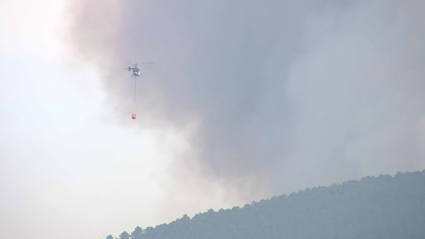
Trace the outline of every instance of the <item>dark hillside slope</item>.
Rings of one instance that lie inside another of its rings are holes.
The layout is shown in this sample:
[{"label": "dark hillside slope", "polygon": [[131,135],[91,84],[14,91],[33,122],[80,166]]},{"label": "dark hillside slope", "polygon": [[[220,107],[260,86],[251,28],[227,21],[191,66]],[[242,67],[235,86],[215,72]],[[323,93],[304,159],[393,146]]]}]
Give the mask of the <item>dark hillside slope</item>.
[{"label": "dark hillside slope", "polygon": [[[217,213],[212,210],[198,214],[191,219],[186,216],[171,223],[147,228],[141,233],[140,228],[134,232],[132,238],[139,239],[244,239],[253,238],[257,239],[278,238],[312,238],[319,239],[346,238],[425,239],[425,170],[420,172],[408,173],[399,173],[392,177],[388,175],[381,175],[377,177],[366,177],[358,181],[350,181],[328,187],[319,187],[276,197],[247,205],[242,208],[237,207],[227,210],[220,209]],[[122,239],[126,239],[123,234]]]}]

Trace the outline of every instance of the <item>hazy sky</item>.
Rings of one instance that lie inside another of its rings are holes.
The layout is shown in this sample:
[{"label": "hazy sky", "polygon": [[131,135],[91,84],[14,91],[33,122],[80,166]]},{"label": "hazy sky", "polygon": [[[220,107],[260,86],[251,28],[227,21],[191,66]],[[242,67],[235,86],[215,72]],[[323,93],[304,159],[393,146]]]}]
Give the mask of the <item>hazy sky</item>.
[{"label": "hazy sky", "polygon": [[[244,1],[240,0],[172,1],[167,0],[125,1],[72,1],[44,0],[36,2],[26,0],[0,1],[0,230],[5,238],[101,238],[111,233],[116,236],[124,230],[130,232],[138,225],[144,228],[209,209],[242,205],[253,200],[319,185],[326,185],[372,175],[425,169],[425,61],[425,20],[423,14],[425,2],[400,0],[352,1]],[[129,62],[155,61],[153,68],[143,70],[137,86],[137,102],[133,101],[134,81],[124,69]],[[132,113],[139,114],[136,122],[130,119]]]}]

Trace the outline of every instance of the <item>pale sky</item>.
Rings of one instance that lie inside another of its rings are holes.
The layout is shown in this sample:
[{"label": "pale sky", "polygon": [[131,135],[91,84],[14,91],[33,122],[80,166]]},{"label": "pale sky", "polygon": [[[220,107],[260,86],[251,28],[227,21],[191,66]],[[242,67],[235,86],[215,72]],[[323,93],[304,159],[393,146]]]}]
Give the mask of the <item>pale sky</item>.
[{"label": "pale sky", "polygon": [[[4,238],[104,238],[110,234],[117,236],[124,230],[130,233],[137,226],[146,227],[169,222],[185,214],[240,205],[265,197],[372,175],[425,169],[425,92],[424,76],[425,32],[422,1],[389,0],[340,4],[305,1],[283,3],[209,0],[201,4],[194,1],[184,1],[178,4],[170,1],[103,1],[71,1],[62,0],[14,1],[0,0],[0,230]],[[129,61],[156,61],[153,68],[142,72],[137,101],[133,102],[133,81],[124,69]],[[138,120],[131,120],[131,113],[138,113]]]},{"label": "pale sky", "polygon": [[[75,59],[66,54],[67,48],[62,44],[61,27],[68,22],[63,17],[65,1],[49,0],[37,1],[18,0],[14,1],[1,1],[0,6],[0,124],[1,128],[0,141],[0,199],[0,230],[3,236],[9,238],[94,238],[105,237],[111,233],[117,235],[124,230],[131,232],[137,225],[151,226],[180,217],[187,211],[191,213],[224,205],[219,199],[205,197],[205,203],[183,207],[165,215],[162,209],[167,200],[166,191],[173,191],[168,188],[168,162],[173,159],[173,153],[184,148],[184,137],[178,132],[136,127],[128,114],[125,128],[117,123],[120,119],[105,104],[102,82],[95,66],[83,63],[75,64]],[[183,202],[190,205],[190,199]]]}]

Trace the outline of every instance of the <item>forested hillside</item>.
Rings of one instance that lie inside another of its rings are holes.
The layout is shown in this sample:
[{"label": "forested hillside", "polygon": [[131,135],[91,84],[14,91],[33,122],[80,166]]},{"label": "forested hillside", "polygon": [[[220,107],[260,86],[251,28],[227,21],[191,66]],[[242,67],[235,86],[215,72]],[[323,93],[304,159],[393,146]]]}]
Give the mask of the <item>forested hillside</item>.
[{"label": "forested hillside", "polygon": [[[137,227],[133,233],[123,232],[118,238],[123,239],[237,239],[300,238],[313,238],[317,239],[346,238],[425,239],[425,170],[421,172],[407,173],[397,173],[394,177],[387,175],[381,175],[377,177],[366,177],[358,181],[348,181],[338,185],[308,189],[287,195],[283,195],[245,205],[243,208],[236,207],[226,210],[221,209],[217,212],[210,210],[204,213],[200,213],[191,218],[185,216],[170,223],[144,229]],[[107,239],[114,239],[111,235]]]}]

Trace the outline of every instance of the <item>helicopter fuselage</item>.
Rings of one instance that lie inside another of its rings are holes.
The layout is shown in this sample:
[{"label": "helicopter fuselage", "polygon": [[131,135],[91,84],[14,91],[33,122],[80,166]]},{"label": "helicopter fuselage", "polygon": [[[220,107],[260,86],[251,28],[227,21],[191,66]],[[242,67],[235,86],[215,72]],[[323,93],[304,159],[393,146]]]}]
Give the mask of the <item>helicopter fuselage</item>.
[{"label": "helicopter fuselage", "polygon": [[140,71],[138,67],[134,67],[134,68],[128,67],[130,68],[128,68],[130,72],[132,70],[133,71],[132,76],[137,77],[141,76],[140,75]]}]

